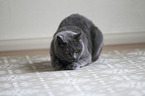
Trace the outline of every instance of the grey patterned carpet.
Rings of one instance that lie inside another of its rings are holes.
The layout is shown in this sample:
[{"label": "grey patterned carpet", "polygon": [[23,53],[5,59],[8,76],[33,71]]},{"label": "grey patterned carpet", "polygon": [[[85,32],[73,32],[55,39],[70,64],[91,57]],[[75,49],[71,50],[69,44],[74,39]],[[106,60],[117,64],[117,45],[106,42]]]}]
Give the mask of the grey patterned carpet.
[{"label": "grey patterned carpet", "polygon": [[17,56],[1,56],[0,59],[0,96],[145,96],[145,49],[128,49],[124,50],[120,50],[104,51],[101,56],[99,60],[90,65],[78,70],[60,71],[53,71],[53,70],[50,65],[50,58],[48,54],[29,55]]}]

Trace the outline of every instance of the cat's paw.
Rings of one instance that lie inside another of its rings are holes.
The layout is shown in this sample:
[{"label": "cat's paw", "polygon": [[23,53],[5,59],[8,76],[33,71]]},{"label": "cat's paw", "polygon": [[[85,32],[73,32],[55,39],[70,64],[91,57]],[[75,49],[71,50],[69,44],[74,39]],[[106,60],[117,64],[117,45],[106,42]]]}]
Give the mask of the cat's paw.
[{"label": "cat's paw", "polygon": [[67,65],[66,69],[69,70],[74,70],[80,68],[80,64],[75,62],[76,63],[74,63]]},{"label": "cat's paw", "polygon": [[59,63],[59,61],[55,61],[55,63],[51,66],[55,69],[53,70],[61,70],[63,68],[62,64]]}]

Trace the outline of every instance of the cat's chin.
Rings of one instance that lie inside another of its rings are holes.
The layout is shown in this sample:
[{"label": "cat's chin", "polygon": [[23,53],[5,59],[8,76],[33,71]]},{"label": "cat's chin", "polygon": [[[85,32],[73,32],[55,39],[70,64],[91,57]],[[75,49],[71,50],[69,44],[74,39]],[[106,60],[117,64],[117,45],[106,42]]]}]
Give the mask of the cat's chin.
[{"label": "cat's chin", "polygon": [[66,60],[60,59],[62,63],[66,64],[70,64],[74,62],[71,60]]},{"label": "cat's chin", "polygon": [[75,61],[70,61],[72,60],[69,61],[65,61],[69,63],[67,64],[71,64]]},{"label": "cat's chin", "polygon": [[77,62],[79,60],[66,60],[66,62],[68,62],[70,64],[74,62]]}]

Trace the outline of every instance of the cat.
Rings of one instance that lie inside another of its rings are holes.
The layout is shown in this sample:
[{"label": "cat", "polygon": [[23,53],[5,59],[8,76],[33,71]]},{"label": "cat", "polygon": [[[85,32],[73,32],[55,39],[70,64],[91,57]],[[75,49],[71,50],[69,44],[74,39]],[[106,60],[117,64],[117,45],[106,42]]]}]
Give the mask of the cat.
[{"label": "cat", "polygon": [[103,47],[103,35],[102,33],[90,20],[83,16],[78,14],[72,14],[64,19],[60,24],[55,34],[54,34],[50,49],[51,63],[52,67],[56,70],[72,70],[81,68],[97,60],[99,57]]}]

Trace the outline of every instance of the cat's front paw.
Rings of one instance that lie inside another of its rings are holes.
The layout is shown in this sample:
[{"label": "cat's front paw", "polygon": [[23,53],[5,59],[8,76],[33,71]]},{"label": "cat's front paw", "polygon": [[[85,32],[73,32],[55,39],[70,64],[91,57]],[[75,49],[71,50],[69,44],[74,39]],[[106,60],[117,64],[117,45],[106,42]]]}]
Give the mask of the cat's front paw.
[{"label": "cat's front paw", "polygon": [[69,70],[74,70],[80,68],[80,64],[75,62],[76,63],[74,63],[67,65],[66,69]]},{"label": "cat's front paw", "polygon": [[63,68],[62,64],[58,63],[60,62],[56,60],[52,65],[52,66],[54,69],[55,70],[61,70]]}]

